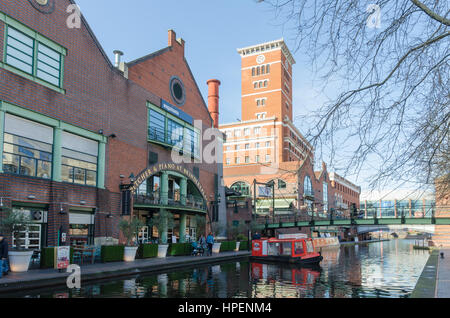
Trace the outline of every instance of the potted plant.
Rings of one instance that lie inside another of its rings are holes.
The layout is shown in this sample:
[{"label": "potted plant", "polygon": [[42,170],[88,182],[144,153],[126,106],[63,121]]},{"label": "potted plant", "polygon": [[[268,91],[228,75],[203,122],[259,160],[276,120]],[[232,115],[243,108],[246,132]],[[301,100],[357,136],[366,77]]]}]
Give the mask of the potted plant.
[{"label": "potted plant", "polygon": [[12,248],[9,252],[9,262],[10,268],[12,272],[24,272],[28,271],[33,251],[22,247],[24,239],[20,237],[28,228],[28,226],[31,222],[31,218],[23,213],[16,213],[13,211],[9,210],[4,218],[2,218],[0,225],[1,232],[3,232],[7,237],[14,238],[15,247]]},{"label": "potted plant", "polygon": [[124,262],[131,262],[135,260],[136,254],[138,247],[133,239],[134,239],[139,231],[144,225],[138,218],[134,218],[130,220],[122,219],[119,224],[119,228],[123,234],[126,240],[126,245],[124,251]]},{"label": "potted plant", "polygon": [[163,209],[156,215],[154,215],[150,221],[150,225],[151,227],[155,226],[158,230],[159,235],[158,254],[158,258],[165,258],[167,254],[168,246],[169,248],[167,233],[167,229],[174,227],[174,218],[173,214]]}]

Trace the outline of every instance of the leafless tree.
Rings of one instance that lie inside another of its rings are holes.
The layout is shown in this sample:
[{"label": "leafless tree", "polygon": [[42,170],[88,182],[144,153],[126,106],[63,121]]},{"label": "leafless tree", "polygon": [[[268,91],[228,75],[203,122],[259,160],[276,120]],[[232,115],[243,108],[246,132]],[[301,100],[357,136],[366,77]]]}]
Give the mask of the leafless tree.
[{"label": "leafless tree", "polygon": [[[329,152],[334,156],[351,151],[345,174],[359,174],[367,161],[380,162],[373,170],[370,184],[372,188],[385,186],[390,183],[417,182],[421,187],[434,184],[439,176],[441,191],[449,193],[450,187],[450,137],[449,133],[450,119],[450,87],[449,76],[450,38],[449,1],[387,0],[378,1],[340,0],[255,0],[274,9],[277,20],[287,28],[292,28],[292,34],[296,44],[294,52],[310,57],[314,75],[320,82],[320,88],[323,93],[330,87],[341,92],[321,105],[318,111],[308,115],[310,121],[313,116],[316,125],[306,133],[306,137],[318,148],[315,155],[320,156],[321,145],[330,145]],[[353,149],[348,148],[349,144],[357,146]],[[304,118],[297,117],[296,123]],[[342,149],[343,141],[347,146]]]}]

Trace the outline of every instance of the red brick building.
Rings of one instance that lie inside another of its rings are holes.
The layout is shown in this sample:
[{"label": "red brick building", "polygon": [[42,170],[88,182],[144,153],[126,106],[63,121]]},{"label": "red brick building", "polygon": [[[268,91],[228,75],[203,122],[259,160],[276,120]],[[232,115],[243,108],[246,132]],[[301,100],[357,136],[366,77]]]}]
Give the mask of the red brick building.
[{"label": "red brick building", "polygon": [[[173,213],[176,225],[165,233],[156,233],[150,229],[143,229],[140,237],[151,239],[153,235],[175,235],[183,240],[186,234],[196,235],[198,217],[205,218],[211,209],[210,202],[215,200],[220,192],[219,168],[218,164],[202,164],[199,159],[202,128],[212,128],[213,122],[184,56],[184,41],[175,39],[175,33],[169,30],[169,44],[167,48],[128,64],[118,63],[117,67],[111,63],[86,21],[81,17],[79,27],[70,28],[67,21],[76,21],[66,9],[75,2],[67,0],[48,0],[45,5],[33,0],[2,0],[0,4],[0,173],[0,194],[2,215],[8,210],[26,214],[33,218],[33,225],[25,235],[27,247],[36,248],[68,244],[100,244],[107,239],[119,240],[118,222],[125,215],[137,215],[147,222],[163,209]],[[172,155],[173,149],[191,159],[192,163],[173,164]]]},{"label": "red brick building", "polygon": [[293,122],[293,66],[295,61],[283,39],[238,49],[242,62],[241,74],[242,86],[242,121],[220,125],[220,129],[227,135],[224,145],[224,177],[225,185],[243,194],[243,196],[252,197],[256,194],[255,210],[258,215],[268,215],[273,213],[273,199],[271,193],[263,194],[259,184],[255,186],[254,182],[270,184],[275,184],[275,215],[289,214],[296,210],[300,210],[306,213],[324,217],[333,209],[340,210],[340,213],[348,212],[353,202],[358,207],[361,188],[334,173],[329,173],[324,162],[321,171],[314,171],[315,162],[313,146],[307,141]]}]

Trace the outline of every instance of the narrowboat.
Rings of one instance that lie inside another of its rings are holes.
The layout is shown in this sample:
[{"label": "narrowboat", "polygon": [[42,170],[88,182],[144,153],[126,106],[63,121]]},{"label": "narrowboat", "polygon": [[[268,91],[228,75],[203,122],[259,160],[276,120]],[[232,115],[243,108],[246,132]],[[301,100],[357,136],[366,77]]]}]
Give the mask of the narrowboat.
[{"label": "narrowboat", "polygon": [[323,259],[323,258],[320,252],[316,252],[314,244],[312,239],[308,238],[272,238],[270,239],[252,240],[252,260],[258,261],[281,262],[296,264],[301,265],[318,266]]}]

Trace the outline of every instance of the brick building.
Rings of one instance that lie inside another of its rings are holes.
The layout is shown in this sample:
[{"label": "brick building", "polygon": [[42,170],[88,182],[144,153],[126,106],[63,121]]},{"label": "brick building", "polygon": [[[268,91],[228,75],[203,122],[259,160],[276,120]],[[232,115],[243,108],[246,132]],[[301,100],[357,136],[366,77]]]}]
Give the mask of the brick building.
[{"label": "brick building", "polygon": [[256,191],[256,213],[262,215],[273,213],[273,196],[253,182],[274,184],[275,194],[275,215],[289,214],[298,209],[322,216],[327,215],[332,208],[348,212],[349,208],[353,203],[359,208],[359,196],[361,189],[352,183],[336,174],[329,173],[324,162],[321,171],[314,171],[314,149],[293,123],[293,101],[292,88],[293,76],[292,72],[295,61],[283,39],[238,49],[242,62],[241,76],[242,82],[242,121],[220,125],[220,129],[227,135],[224,145],[224,177],[225,185],[249,197],[253,197]]},{"label": "brick building", "polygon": [[[176,225],[163,233],[156,233],[150,229],[142,229],[141,238],[174,234],[183,240],[186,234],[195,235],[197,230],[196,221],[207,216],[211,210],[216,220],[220,214],[226,215],[225,208],[211,209],[210,201],[217,201],[221,190],[220,167],[216,164],[202,164],[198,158],[204,142],[201,137],[202,129],[213,127],[213,122],[184,56],[184,41],[175,39],[175,33],[169,30],[169,44],[167,48],[128,64],[122,63],[112,64],[83,17],[79,26],[71,29],[66,22],[73,18],[66,8],[75,2],[67,0],[49,0],[45,2],[33,0],[2,0],[0,4],[0,175],[0,199],[3,216],[8,210],[29,215],[34,223],[24,235],[29,249],[68,244],[99,243],[119,239],[118,221],[125,215],[137,215],[147,222],[154,214],[164,210],[172,211]],[[173,164],[172,149],[190,159],[191,163]]]}]

